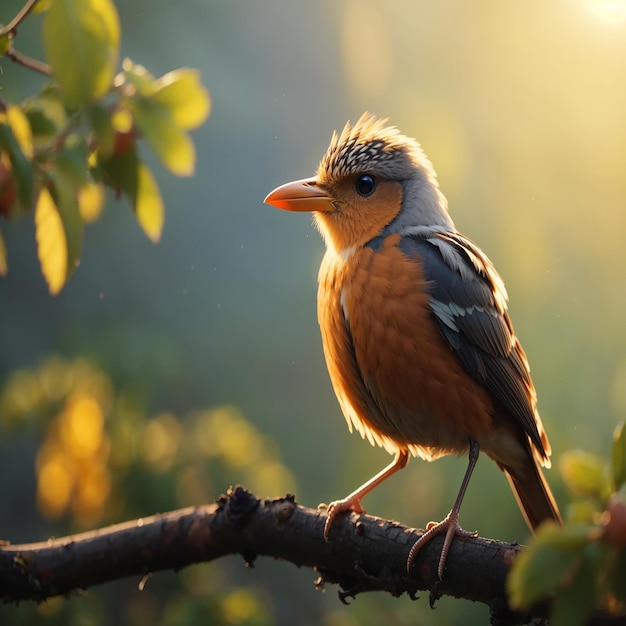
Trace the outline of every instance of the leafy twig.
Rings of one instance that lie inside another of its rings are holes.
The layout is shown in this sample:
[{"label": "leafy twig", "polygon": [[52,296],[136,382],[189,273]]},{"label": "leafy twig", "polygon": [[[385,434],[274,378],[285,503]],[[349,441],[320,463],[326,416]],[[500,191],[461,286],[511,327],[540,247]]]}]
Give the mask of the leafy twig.
[{"label": "leafy twig", "polygon": [[0,28],[0,36],[10,34],[14,34],[20,24],[28,15],[34,7],[38,0],[28,0],[22,8],[9,24]]},{"label": "leafy twig", "polygon": [[11,49],[4,55],[16,63],[34,71],[38,72],[46,76],[52,76],[52,67],[46,63],[27,56],[14,49]]}]

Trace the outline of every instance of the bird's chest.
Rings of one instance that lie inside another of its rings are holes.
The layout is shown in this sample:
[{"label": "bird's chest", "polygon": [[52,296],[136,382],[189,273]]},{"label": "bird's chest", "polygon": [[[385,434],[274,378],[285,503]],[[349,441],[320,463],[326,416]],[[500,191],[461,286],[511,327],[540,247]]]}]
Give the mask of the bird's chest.
[{"label": "bird's chest", "polygon": [[345,260],[332,253],[327,253],[320,269],[318,299],[318,316],[325,344],[349,342],[355,352],[363,370],[371,370],[383,374],[394,367],[394,363],[384,361],[394,353],[411,353],[419,349],[424,328],[429,321],[429,297],[426,284],[418,266],[404,255],[394,246],[389,244],[377,251],[367,247],[354,251]]},{"label": "bird's chest", "polygon": [[419,393],[420,382],[424,377],[428,359],[424,353],[432,327],[428,303],[427,285],[416,263],[404,256],[398,248],[390,242],[377,251],[367,247],[355,251],[347,259],[338,259],[331,253],[327,254],[320,270],[318,300],[318,315],[327,359],[346,367],[355,367],[359,377],[372,394],[385,396],[387,403],[400,402]]},{"label": "bird's chest", "polygon": [[[428,457],[435,456],[434,448],[442,452],[463,448],[468,440],[462,422],[467,410],[464,404],[473,391],[462,386],[467,377],[437,329],[430,312],[428,287],[418,260],[410,259],[399,250],[391,237],[377,250],[365,247],[343,258],[328,252],[319,271],[318,315],[328,370],[336,393],[346,418],[362,432],[388,449],[404,447]],[[460,428],[449,429],[458,419]]]}]

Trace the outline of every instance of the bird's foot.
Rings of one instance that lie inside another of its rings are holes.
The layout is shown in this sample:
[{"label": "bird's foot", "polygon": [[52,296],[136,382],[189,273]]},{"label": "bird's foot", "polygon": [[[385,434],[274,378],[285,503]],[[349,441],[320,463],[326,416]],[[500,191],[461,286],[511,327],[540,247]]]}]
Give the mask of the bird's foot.
[{"label": "bird's foot", "polygon": [[445,533],[444,541],[438,565],[437,571],[439,580],[442,580],[446,559],[454,537],[474,537],[478,535],[477,531],[472,532],[466,531],[461,527],[458,521],[459,516],[458,511],[452,510],[440,523],[430,522],[427,526],[425,532],[416,543],[412,546],[407,559],[407,572],[410,573],[410,569],[413,562],[418,551],[435,536],[440,534]]},{"label": "bird's foot", "polygon": [[327,518],[324,527],[324,537],[326,541],[328,541],[331,527],[339,514],[347,512],[353,512],[364,515],[365,511],[360,503],[360,498],[352,493],[351,495],[343,499],[332,502],[328,507],[327,512]]}]

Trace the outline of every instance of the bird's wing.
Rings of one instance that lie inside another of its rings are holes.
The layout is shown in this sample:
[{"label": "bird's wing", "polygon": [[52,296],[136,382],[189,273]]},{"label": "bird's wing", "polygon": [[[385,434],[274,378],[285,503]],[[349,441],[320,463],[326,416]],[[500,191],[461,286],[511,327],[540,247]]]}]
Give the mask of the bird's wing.
[{"label": "bird's wing", "polygon": [[539,430],[536,413],[536,394],[530,375],[528,362],[522,348],[515,335],[506,308],[506,293],[502,281],[489,260],[475,244],[457,232],[431,232],[404,236],[400,245],[404,253],[420,263],[429,287],[430,298],[429,305],[439,330],[454,353],[471,376],[486,387],[506,413],[514,417],[528,435],[542,457],[547,457]]}]

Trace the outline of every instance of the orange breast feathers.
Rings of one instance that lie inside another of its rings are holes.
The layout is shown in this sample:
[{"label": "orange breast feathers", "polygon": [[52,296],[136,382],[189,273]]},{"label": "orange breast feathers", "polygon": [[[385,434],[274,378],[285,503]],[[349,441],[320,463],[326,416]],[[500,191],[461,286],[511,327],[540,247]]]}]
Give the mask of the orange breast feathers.
[{"label": "orange breast feathers", "polygon": [[429,304],[428,287],[419,259],[406,256],[399,247],[400,235],[389,235],[377,250],[367,246],[341,257],[331,249],[326,253],[319,275],[318,314],[327,365],[333,386],[350,429],[354,427],[373,444],[380,445],[392,453],[403,449],[427,459],[467,450],[469,438],[480,440],[494,429],[494,407],[488,391],[469,376],[437,328]]}]

